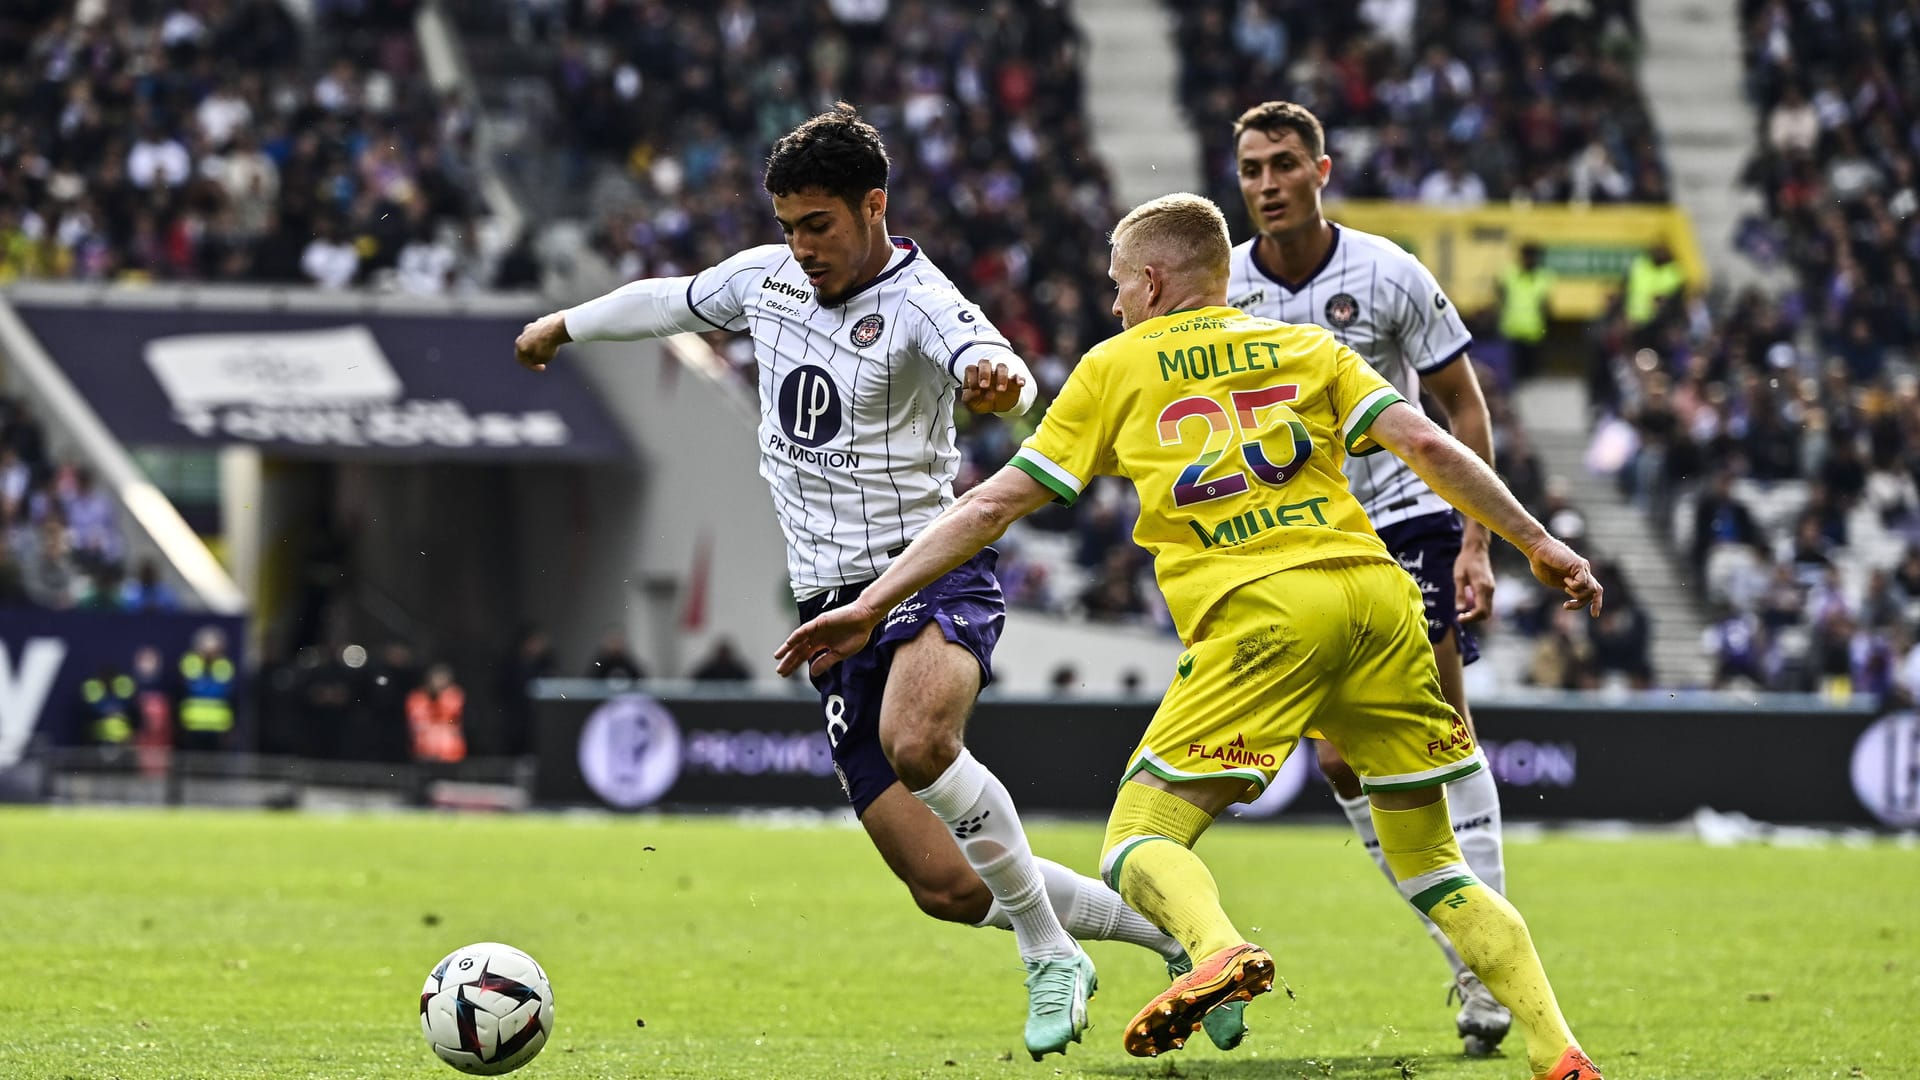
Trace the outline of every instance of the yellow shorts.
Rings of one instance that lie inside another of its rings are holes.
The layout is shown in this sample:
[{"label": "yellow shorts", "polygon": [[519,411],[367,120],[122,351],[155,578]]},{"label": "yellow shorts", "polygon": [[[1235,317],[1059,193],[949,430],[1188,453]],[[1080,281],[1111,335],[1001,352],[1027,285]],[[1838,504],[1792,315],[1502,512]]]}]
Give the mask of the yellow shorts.
[{"label": "yellow shorts", "polygon": [[1173,781],[1228,775],[1246,779],[1249,800],[1265,788],[1303,735],[1328,738],[1370,791],[1421,787],[1448,782],[1483,768],[1483,760],[1464,721],[1442,697],[1421,594],[1407,573],[1389,560],[1339,559],[1284,570],[1238,587],[1216,604],[1198,626],[1198,639],[1177,663],[1176,674],[1128,767],[1125,779],[1143,770]]}]

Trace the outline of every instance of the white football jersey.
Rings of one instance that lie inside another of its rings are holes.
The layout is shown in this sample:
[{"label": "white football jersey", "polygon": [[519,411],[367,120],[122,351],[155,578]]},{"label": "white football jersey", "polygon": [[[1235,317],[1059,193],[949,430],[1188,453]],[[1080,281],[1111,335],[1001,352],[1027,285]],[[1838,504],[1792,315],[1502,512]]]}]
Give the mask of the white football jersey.
[{"label": "white football jersey", "polygon": [[899,550],[955,500],[952,486],[960,460],[953,416],[960,375],[977,346],[1010,347],[994,326],[910,240],[895,237],[896,251],[883,272],[836,307],[818,305],[812,286],[785,245],[753,247],[693,277],[686,298],[694,313],[721,329],[751,333],[758,370],[760,473],[768,481],[787,546],[789,574],[800,597],[876,577]]},{"label": "white football jersey", "polygon": [[[1289,284],[1262,264],[1256,254],[1257,237],[1233,249],[1227,303],[1248,313],[1285,322],[1322,326],[1368,361],[1414,408],[1420,408],[1420,378],[1464,357],[1472,336],[1431,273],[1415,257],[1384,237],[1334,225],[1332,244],[1322,264],[1303,281]],[[1451,508],[1391,452],[1346,458],[1345,471],[1351,488],[1376,528]]]}]

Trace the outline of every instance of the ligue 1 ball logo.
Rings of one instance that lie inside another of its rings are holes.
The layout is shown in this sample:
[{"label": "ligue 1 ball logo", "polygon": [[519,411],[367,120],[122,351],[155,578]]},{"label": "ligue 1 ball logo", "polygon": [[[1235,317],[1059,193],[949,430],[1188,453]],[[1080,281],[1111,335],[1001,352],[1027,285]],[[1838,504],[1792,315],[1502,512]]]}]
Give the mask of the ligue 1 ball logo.
[{"label": "ligue 1 ball logo", "polygon": [[854,346],[861,348],[870,346],[879,340],[885,325],[884,317],[877,312],[863,317],[854,324],[849,334],[849,339]]}]

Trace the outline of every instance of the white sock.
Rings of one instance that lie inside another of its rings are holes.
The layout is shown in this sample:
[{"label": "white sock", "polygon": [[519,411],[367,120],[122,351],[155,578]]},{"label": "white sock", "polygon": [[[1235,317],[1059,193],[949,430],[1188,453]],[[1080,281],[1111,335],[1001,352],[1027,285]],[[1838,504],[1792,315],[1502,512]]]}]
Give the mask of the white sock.
[{"label": "white sock", "polygon": [[1484,767],[1474,773],[1446,785],[1450,816],[1458,845],[1475,877],[1494,891],[1505,896],[1502,819],[1498,789],[1489,767]]},{"label": "white sock", "polygon": [[[1065,931],[1076,940],[1115,940],[1134,944],[1153,950],[1169,961],[1183,954],[1185,949],[1178,942],[1136,912],[1102,881],[1082,875],[1058,863],[1036,856],[1035,861],[1043,878],[1049,901]],[[997,899],[977,926],[1011,929],[1013,924]]]},{"label": "white sock", "polygon": [[1077,948],[1048,901],[1048,892],[1007,789],[964,747],[952,765],[928,788],[912,793],[949,826],[964,857],[984,881],[995,901],[1007,914],[1023,960],[1071,957]]},{"label": "white sock", "polygon": [[[1367,852],[1390,883],[1398,887],[1398,883],[1387,863],[1380,846],[1373,822],[1369,798],[1364,794],[1353,799],[1347,799],[1335,791],[1335,798],[1362,841]],[[1456,977],[1470,970],[1443,931],[1424,914],[1414,910],[1427,933],[1441,951]]]}]

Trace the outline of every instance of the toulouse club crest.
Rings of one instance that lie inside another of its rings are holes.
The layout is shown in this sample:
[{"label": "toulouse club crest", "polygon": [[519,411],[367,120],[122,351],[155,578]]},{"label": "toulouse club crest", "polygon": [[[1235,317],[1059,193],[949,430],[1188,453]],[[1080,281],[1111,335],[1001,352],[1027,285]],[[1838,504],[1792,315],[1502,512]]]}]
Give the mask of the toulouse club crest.
[{"label": "toulouse club crest", "polygon": [[1328,323],[1335,328],[1344,329],[1350,326],[1358,319],[1360,311],[1357,301],[1352,295],[1342,292],[1330,298],[1325,307],[1324,312]]},{"label": "toulouse club crest", "polygon": [[877,313],[864,316],[855,322],[849,334],[849,339],[856,348],[865,348],[879,340],[885,325],[885,318]]}]

